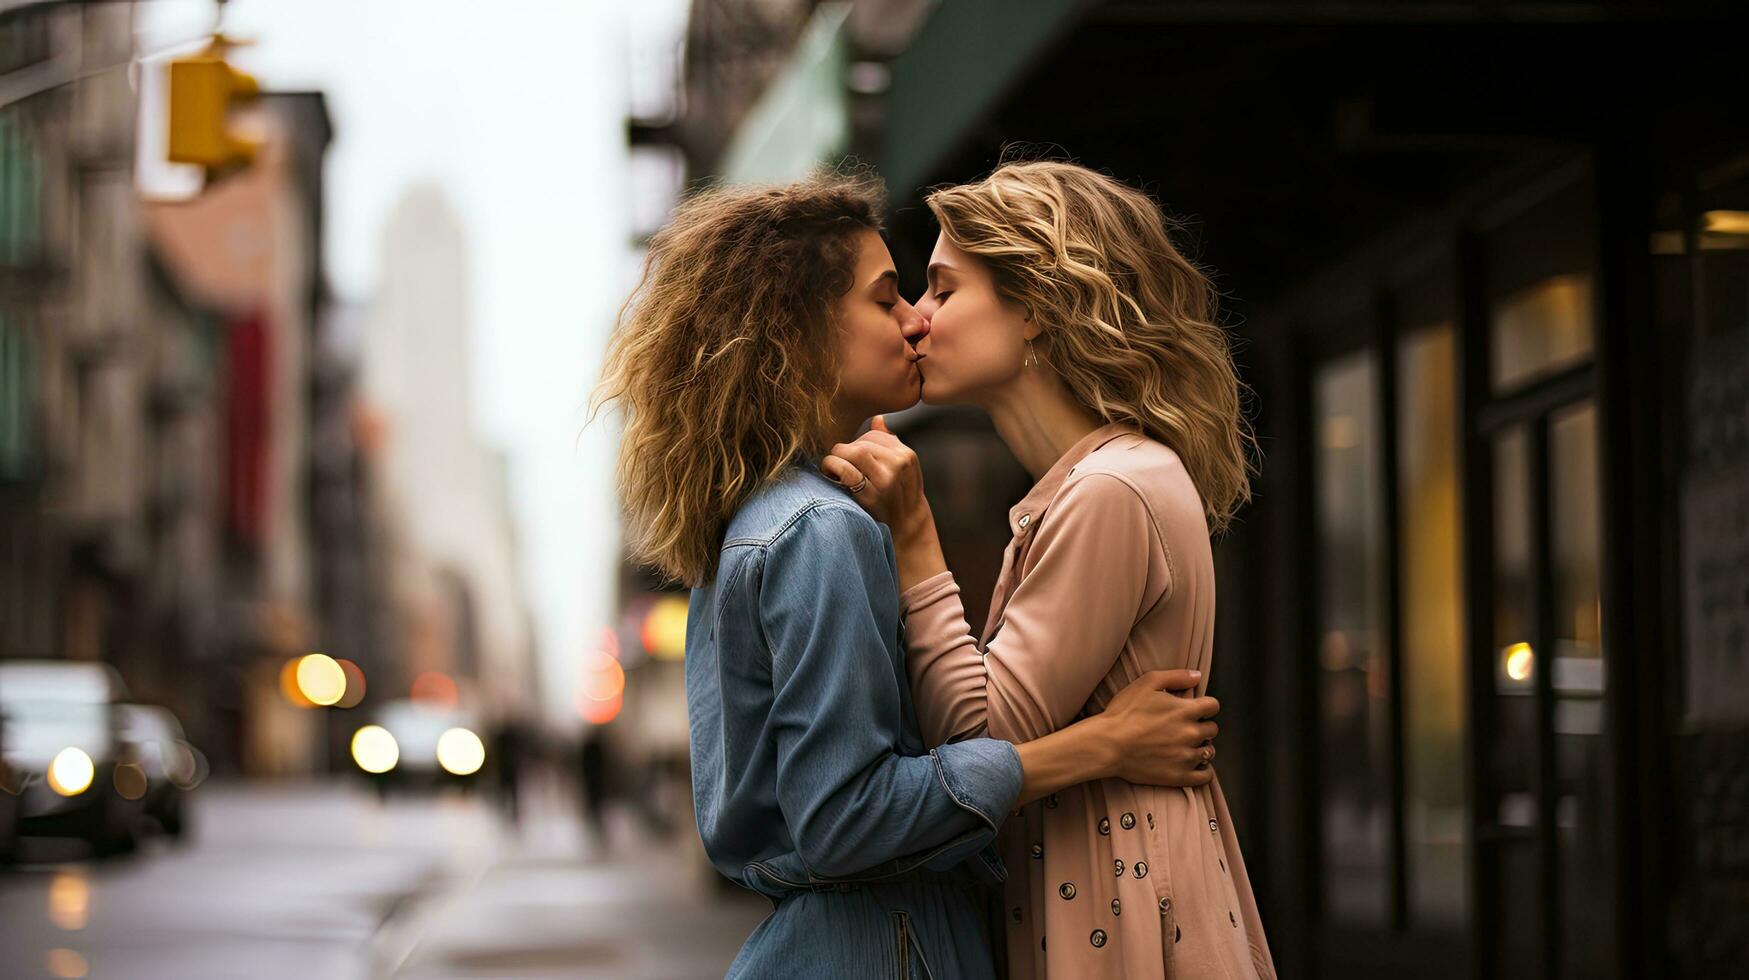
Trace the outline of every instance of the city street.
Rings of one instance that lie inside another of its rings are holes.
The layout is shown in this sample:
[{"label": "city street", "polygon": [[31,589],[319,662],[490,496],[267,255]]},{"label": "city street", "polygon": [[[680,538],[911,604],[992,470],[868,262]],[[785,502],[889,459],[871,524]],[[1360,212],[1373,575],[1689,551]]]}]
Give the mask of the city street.
[{"label": "city street", "polygon": [[[613,0],[503,4],[401,0],[0,0],[0,979],[720,978],[772,904],[717,874],[703,851],[770,856],[826,827],[851,845],[801,870],[872,865],[923,840],[852,827],[891,747],[1054,731],[1156,668],[1194,667],[1216,710],[1219,780],[1188,824],[1137,809],[1026,803],[1027,850],[993,936],[1050,977],[1129,975],[1706,980],[1749,973],[1749,86],[1743,83],[1749,0],[1309,0],[1217,4],[1099,0]],[[937,962],[939,924],[866,910],[902,963]],[[881,530],[874,542],[803,531],[828,511]],[[831,573],[869,571],[847,606]],[[1126,739],[1081,755],[1152,758]],[[1087,900],[1115,866],[1123,901]],[[1101,779],[1075,799],[1131,799]]]},{"label": "city street", "polygon": [[154,840],[130,858],[101,862],[82,860],[74,845],[35,840],[27,864],[0,872],[0,976],[16,977],[234,978],[475,977],[719,977],[741,942],[769,907],[749,894],[717,887],[691,854],[639,841],[628,821],[611,825],[619,836],[610,861],[593,860],[599,850],[580,838],[579,823],[556,792],[532,794],[520,834],[481,799],[415,797],[382,804],[362,788],[337,782],[211,785],[196,791],[189,841],[176,847]]}]

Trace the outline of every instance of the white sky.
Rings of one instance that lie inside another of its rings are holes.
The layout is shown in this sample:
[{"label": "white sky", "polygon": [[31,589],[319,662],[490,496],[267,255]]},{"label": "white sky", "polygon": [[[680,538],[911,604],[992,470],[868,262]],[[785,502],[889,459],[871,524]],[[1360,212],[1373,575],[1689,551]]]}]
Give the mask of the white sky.
[{"label": "white sky", "polygon": [[[631,262],[624,137],[631,42],[638,37],[680,37],[687,0],[234,0],[225,9],[225,32],[257,42],[234,53],[232,60],[270,90],[322,90],[336,131],[327,162],[326,264],[331,281],[343,301],[368,302],[377,277],[382,222],[405,189],[426,180],[443,188],[464,226],[469,253],[476,425],[484,438],[507,449],[512,459],[511,494],[521,545],[525,589],[534,610],[547,677],[570,678],[585,642],[611,623],[620,534],[612,492],[613,439],[606,420],[583,430],[583,407],[599,370],[607,330],[626,286]],[[146,53],[202,35],[212,24],[212,0],[159,0],[139,6],[140,47]],[[546,708],[556,717],[569,715],[570,684],[545,685]]]}]

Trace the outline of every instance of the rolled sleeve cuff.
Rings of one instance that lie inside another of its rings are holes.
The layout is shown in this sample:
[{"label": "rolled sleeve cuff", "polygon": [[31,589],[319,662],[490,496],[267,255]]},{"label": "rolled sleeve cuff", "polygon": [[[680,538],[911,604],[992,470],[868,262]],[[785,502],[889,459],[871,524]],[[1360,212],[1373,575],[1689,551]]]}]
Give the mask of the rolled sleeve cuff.
[{"label": "rolled sleeve cuff", "polygon": [[975,857],[970,866],[987,882],[999,884],[1006,879],[1006,871],[992,847],[1002,820],[1013,807],[1022,789],[1023,773],[1018,752],[1009,741],[976,739],[940,746],[930,752],[937,777],[955,804],[979,817],[984,824],[951,841],[927,864],[931,869],[944,870]]},{"label": "rolled sleeve cuff", "polygon": [[1013,807],[1022,789],[1023,772],[1018,751],[1007,741],[983,738],[942,745],[931,751],[937,776],[957,805],[982,817],[992,836]]},{"label": "rolled sleeve cuff", "polygon": [[900,596],[900,608],[902,613],[931,604],[949,595],[958,594],[960,590],[951,572],[944,571],[922,581],[903,591]]}]

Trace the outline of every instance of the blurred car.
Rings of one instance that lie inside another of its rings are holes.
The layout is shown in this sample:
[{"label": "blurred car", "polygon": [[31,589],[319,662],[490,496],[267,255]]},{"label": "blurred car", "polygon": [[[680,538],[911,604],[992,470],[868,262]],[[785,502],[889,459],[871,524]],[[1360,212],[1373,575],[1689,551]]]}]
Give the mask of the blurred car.
[{"label": "blurred car", "polygon": [[132,746],[145,780],[143,810],[171,838],[182,838],[186,827],[184,797],[204,776],[204,760],[186,739],[180,722],[171,711],[163,707],[125,703],[121,708],[122,740]]},{"label": "blurred car", "polygon": [[[120,701],[125,692],[113,669],[104,664],[59,661],[13,661],[0,663],[0,712],[6,716],[5,762],[20,786],[18,832],[21,836],[82,837],[99,855],[130,851],[137,842],[143,808],[143,781],[132,779],[140,767],[131,747],[121,739]],[[128,791],[131,786],[142,790],[137,796]]]},{"label": "blurred car", "polygon": [[11,863],[16,855],[21,786],[17,775],[5,760],[6,724],[4,713],[0,711],[0,865]]},{"label": "blurred car", "polygon": [[381,791],[459,786],[470,791],[475,788],[486,759],[480,719],[468,710],[414,700],[399,700],[385,703],[374,714],[374,723],[362,727],[353,734],[350,747],[355,764],[376,781]]}]

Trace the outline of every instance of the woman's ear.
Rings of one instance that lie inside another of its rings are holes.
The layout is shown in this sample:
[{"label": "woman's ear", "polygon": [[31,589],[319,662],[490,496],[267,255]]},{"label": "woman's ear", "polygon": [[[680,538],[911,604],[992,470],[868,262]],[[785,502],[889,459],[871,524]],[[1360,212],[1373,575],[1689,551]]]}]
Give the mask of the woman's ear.
[{"label": "woman's ear", "polygon": [[1029,304],[1015,300],[1008,301],[1019,306],[1023,314],[1023,339],[1030,341],[1036,339],[1042,331],[1042,327],[1036,322],[1033,311]]}]

